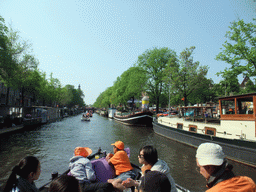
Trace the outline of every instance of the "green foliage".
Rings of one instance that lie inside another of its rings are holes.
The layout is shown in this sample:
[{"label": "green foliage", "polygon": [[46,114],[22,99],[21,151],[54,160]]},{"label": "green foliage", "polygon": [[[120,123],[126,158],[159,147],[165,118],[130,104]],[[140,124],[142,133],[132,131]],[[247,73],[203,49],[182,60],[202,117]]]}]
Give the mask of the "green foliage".
[{"label": "green foliage", "polygon": [[[208,67],[206,66],[200,66],[198,61],[194,63],[192,55],[195,48],[193,45],[192,47],[188,48],[181,52],[179,62],[175,61],[176,62],[170,62],[166,71],[168,71],[167,76],[171,85],[172,90],[172,94],[181,96],[180,97],[180,103],[182,98],[184,98],[184,105],[186,106],[188,102],[188,98],[190,98],[191,102],[195,102],[196,99],[191,99],[196,97],[197,99],[198,95],[195,97],[196,92],[200,90],[201,90],[200,94],[203,94],[202,89],[199,88],[201,87],[205,87],[203,88],[209,89],[209,85],[205,77],[208,71]],[[201,95],[200,98],[201,98],[205,96]],[[193,95],[194,93],[194,96],[190,96]]]},{"label": "green foliage", "polygon": [[106,107],[104,108],[110,107],[111,104],[115,106],[121,105],[126,106],[127,102],[131,97],[140,98],[141,94],[144,90],[144,86],[146,81],[146,74],[144,70],[140,67],[136,66],[132,67],[130,67],[127,71],[123,72],[121,76],[116,78],[117,79],[112,87],[107,88],[104,92],[99,95],[94,104],[94,106],[99,108]]},{"label": "green foliage", "polygon": [[12,57],[11,51],[9,47],[9,42],[8,35],[9,31],[4,22],[4,20],[0,15],[0,81],[9,86],[13,86],[16,84],[15,80],[16,80],[15,76],[17,69],[17,65],[13,58]]},{"label": "green foliage", "polygon": [[146,77],[147,81],[144,88],[148,94],[151,102],[156,104],[156,109],[158,112],[160,102],[160,98],[163,93],[165,84],[165,71],[168,65],[172,60],[176,60],[176,53],[172,50],[168,48],[164,47],[165,48],[155,48],[146,50],[143,54],[138,57],[138,61],[137,62],[138,66],[142,68],[146,73]]},{"label": "green foliage", "polygon": [[31,44],[21,38],[19,34],[19,31],[15,30],[11,27],[6,27],[4,20],[0,15],[0,82],[5,84],[5,86],[14,88],[15,89],[20,89],[22,93],[22,101],[26,96],[33,97],[34,104],[40,104],[43,100],[43,105],[54,106],[57,104],[64,106],[74,107],[76,105],[83,106],[85,105],[83,99],[84,95],[82,91],[78,89],[74,89],[74,86],[69,86],[62,88],[59,80],[52,77],[52,73],[49,80],[46,79],[46,74],[38,71],[39,62],[31,52]]},{"label": "green foliage", "polygon": [[[256,33],[255,34],[256,29],[256,25],[252,22],[246,23],[242,20],[238,20],[240,21],[235,21],[231,23],[230,30],[226,32],[226,37],[229,40],[225,42],[223,46],[225,48],[216,56],[216,60],[224,61],[231,65],[231,67],[223,72],[219,72],[224,77],[227,73],[231,73],[236,76],[240,74],[248,75],[246,76],[250,77],[256,75]],[[255,19],[252,20],[255,22]]]}]

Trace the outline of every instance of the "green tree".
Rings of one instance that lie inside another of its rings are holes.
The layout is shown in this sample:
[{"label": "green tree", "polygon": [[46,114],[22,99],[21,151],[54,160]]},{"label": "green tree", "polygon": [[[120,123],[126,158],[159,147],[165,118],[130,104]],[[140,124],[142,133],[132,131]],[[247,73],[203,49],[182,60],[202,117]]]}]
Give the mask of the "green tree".
[{"label": "green tree", "polygon": [[155,48],[146,50],[143,54],[138,57],[138,61],[137,62],[138,66],[142,68],[146,73],[146,77],[147,81],[144,88],[148,94],[150,98],[151,103],[155,103],[156,105],[156,111],[158,112],[159,110],[160,98],[163,93],[164,86],[165,82],[165,77],[164,72],[167,66],[168,66],[168,62],[173,58],[177,58],[176,53],[168,48],[164,47],[165,48]]},{"label": "green tree", "polygon": [[184,101],[184,105],[187,106],[188,101],[188,97],[194,92],[199,89],[202,84],[206,78],[205,77],[208,71],[208,67],[206,66],[200,66],[198,61],[196,62],[193,61],[193,57],[192,55],[195,48],[193,45],[192,47],[188,48],[181,52],[179,62],[173,62],[169,63],[168,70],[170,74],[167,76],[171,78],[172,93],[176,95],[179,95],[181,101],[182,97]]},{"label": "green tree", "polygon": [[188,102],[192,104],[201,103],[205,103],[211,101],[216,101],[215,97],[217,96],[214,87],[214,83],[212,79],[207,79],[205,76],[203,79],[202,77],[202,81],[200,85],[200,86],[191,93],[188,97]]},{"label": "green tree", "polygon": [[17,83],[14,81],[17,79],[15,75],[16,75],[17,68],[17,64],[14,59],[13,59],[11,50],[9,44],[9,36],[8,38],[9,31],[4,22],[4,20],[0,15],[0,82],[3,82],[7,87],[11,86],[15,86]]},{"label": "green tree", "polygon": [[243,94],[244,93],[252,93],[256,92],[256,87],[253,82],[249,79],[247,83],[246,84],[244,89],[241,89],[241,93]]},{"label": "green tree", "polygon": [[[256,32],[256,27],[255,23],[251,22],[250,23],[246,23],[242,20],[232,22],[230,27],[230,31],[227,31],[225,37],[229,39],[223,44],[223,50],[216,56],[216,60],[224,61],[231,65],[231,67],[223,72],[218,73],[223,75],[224,77],[227,73],[231,73],[236,76],[240,74],[248,75],[246,76],[250,77],[256,75],[256,35],[255,30]],[[252,20],[255,22],[255,19]]]}]

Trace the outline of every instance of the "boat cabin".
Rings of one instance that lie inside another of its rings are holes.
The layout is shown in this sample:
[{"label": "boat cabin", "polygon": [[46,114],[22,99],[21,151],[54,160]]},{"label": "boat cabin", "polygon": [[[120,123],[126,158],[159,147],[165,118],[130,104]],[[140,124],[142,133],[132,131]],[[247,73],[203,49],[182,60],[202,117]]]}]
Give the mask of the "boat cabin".
[{"label": "boat cabin", "polygon": [[212,122],[219,123],[219,118],[217,114],[218,106],[218,104],[214,103],[207,103],[205,104],[197,104],[193,106],[189,106],[178,108],[180,109],[180,113],[185,119],[186,120],[199,121],[207,123],[208,122]]},{"label": "boat cabin", "polygon": [[256,103],[256,93],[252,93],[248,94],[240,95],[224,97],[219,98],[220,114],[221,120],[248,120],[255,121],[254,106]]},{"label": "boat cabin", "polygon": [[251,93],[247,94],[233,96],[223,97],[219,98],[220,114],[220,118],[221,122],[227,122],[225,121],[234,122],[240,122],[241,126],[243,124],[245,124],[244,130],[250,128],[244,123],[247,122],[251,122],[252,125],[254,125],[254,131],[255,129],[253,136],[254,134],[256,138],[256,126],[255,124],[256,116],[254,112],[256,103],[256,93]]}]

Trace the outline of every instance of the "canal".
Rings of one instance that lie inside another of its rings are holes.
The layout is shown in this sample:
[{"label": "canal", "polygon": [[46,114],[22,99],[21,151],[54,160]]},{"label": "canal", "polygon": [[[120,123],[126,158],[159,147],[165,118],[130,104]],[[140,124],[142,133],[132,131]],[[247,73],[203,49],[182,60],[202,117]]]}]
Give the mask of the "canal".
[{"label": "canal", "polygon": [[[61,173],[68,169],[69,160],[73,154],[74,148],[78,146],[90,147],[95,153],[99,147],[108,152],[112,152],[112,148],[111,144],[118,140],[122,140],[126,147],[130,147],[131,151],[131,161],[138,165],[138,157],[139,149],[145,145],[154,145],[158,151],[159,157],[167,162],[170,168],[173,177],[178,184],[192,191],[206,191],[205,180],[196,170],[195,155],[195,149],[155,134],[151,127],[133,127],[122,125],[111,119],[100,116],[94,113],[90,122],[80,121],[81,115],[66,118],[61,121],[45,125],[29,131],[25,131],[7,136],[1,137],[0,146],[0,180],[1,188],[10,174],[12,168],[23,156],[32,155],[38,157],[41,163],[41,174],[39,180],[35,182],[38,188],[49,181],[52,172],[57,171]],[[250,177],[256,182],[256,169],[233,162],[231,162],[234,166],[234,172],[238,175],[245,175]]]}]

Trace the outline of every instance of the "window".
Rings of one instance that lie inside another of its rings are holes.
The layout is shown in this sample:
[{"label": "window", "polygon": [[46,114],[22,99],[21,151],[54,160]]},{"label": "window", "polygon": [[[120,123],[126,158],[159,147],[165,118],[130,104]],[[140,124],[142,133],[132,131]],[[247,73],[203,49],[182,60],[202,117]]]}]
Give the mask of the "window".
[{"label": "window", "polygon": [[195,125],[189,125],[189,131],[192,132],[198,133],[197,132],[197,126]]},{"label": "window", "polygon": [[237,114],[253,114],[253,97],[248,97],[244,98],[238,98],[237,101]]},{"label": "window", "polygon": [[228,114],[235,114],[235,100],[233,99],[229,99],[231,100],[222,100],[221,103],[222,113],[223,115]]},{"label": "window", "polygon": [[183,127],[183,124],[181,123],[177,123],[177,129],[181,129],[182,131]]},{"label": "window", "polygon": [[216,136],[216,129],[214,128],[205,127],[205,134],[208,135]]}]

